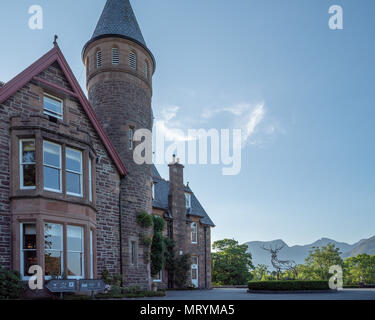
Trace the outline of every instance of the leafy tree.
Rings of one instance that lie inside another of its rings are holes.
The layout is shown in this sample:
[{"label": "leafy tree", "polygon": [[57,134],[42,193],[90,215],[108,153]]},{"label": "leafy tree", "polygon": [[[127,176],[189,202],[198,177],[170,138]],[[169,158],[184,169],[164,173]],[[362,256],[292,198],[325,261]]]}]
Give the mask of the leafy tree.
[{"label": "leafy tree", "polygon": [[362,282],[368,284],[375,283],[375,255],[371,256],[367,254],[360,254],[354,257],[347,258],[344,262],[344,278],[345,284],[358,284]]},{"label": "leafy tree", "polygon": [[254,268],[252,262],[252,257],[250,253],[247,253],[248,246],[245,244],[241,245],[233,239],[224,239],[213,243],[213,250],[217,250],[212,255],[212,281],[215,283],[220,283],[224,285],[242,285],[247,283],[251,278],[250,269]]},{"label": "leafy tree", "polygon": [[259,281],[267,280],[267,278],[269,274],[268,266],[263,264],[258,264],[253,270],[252,272],[253,278],[252,280]]},{"label": "leafy tree", "polygon": [[153,219],[154,231],[154,235],[152,240],[151,249],[151,276],[153,277],[157,275],[163,268],[165,263],[165,252],[166,248],[164,238],[162,234],[163,229],[165,224],[163,218],[156,216],[154,216]]},{"label": "leafy tree", "polygon": [[326,246],[320,247],[322,248],[316,247],[312,248],[315,250],[309,252],[309,256],[305,260],[306,265],[310,272],[312,277],[314,272],[319,278],[321,280],[328,280],[331,276],[329,273],[329,268],[334,265],[338,265],[343,266],[343,261],[340,255],[341,253],[338,248],[335,247],[335,245],[331,243]]}]

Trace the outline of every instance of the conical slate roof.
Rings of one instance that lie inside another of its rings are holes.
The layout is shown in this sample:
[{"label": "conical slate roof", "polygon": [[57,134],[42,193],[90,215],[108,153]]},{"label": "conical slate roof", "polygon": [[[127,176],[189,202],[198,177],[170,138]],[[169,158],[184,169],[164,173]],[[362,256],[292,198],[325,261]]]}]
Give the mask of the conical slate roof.
[{"label": "conical slate roof", "polygon": [[96,38],[100,36],[107,35],[115,35],[124,36],[134,40],[146,47],[146,44],[130,3],[129,0],[107,0],[105,7],[99,20],[93,35],[92,38]]},{"label": "conical slate roof", "polygon": [[137,43],[146,49],[154,61],[154,58],[150,50],[148,49],[129,0],[107,0],[107,1],[92,37],[86,44],[83,49],[83,53],[89,44],[99,39],[107,37],[119,37],[131,40]]}]

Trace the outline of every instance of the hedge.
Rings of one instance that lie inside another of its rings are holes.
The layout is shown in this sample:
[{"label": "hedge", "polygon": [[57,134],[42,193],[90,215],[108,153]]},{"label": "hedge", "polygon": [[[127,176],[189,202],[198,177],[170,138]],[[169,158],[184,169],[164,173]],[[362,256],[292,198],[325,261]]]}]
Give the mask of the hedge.
[{"label": "hedge", "polygon": [[328,281],[311,281],[289,280],[282,281],[265,281],[249,282],[248,287],[250,291],[289,291],[310,290],[329,290],[329,286]]}]

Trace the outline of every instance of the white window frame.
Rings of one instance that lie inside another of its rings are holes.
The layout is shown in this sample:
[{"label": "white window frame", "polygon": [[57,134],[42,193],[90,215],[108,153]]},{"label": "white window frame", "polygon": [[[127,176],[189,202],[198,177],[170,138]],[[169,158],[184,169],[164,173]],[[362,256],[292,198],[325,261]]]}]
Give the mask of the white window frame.
[{"label": "white window frame", "polygon": [[198,242],[198,224],[195,222],[194,221],[191,225],[191,243],[193,244],[197,244]]},{"label": "white window frame", "polygon": [[70,150],[75,151],[73,152],[78,152],[80,153],[81,171],[82,172],[78,172],[71,170],[67,170],[69,169],[65,168],[65,178],[67,178],[67,172],[72,173],[80,176],[80,181],[81,189],[80,187],[81,193],[79,194],[67,191],[67,182],[66,185],[66,191],[67,195],[75,196],[79,197],[83,197],[83,154],[81,150],[76,149],[68,147],[66,147],[65,150],[65,160],[66,162],[67,155],[67,151]]},{"label": "white window frame", "polygon": [[189,193],[185,193],[185,201],[186,209],[190,209],[191,207],[191,194]]},{"label": "white window frame", "polygon": [[133,127],[129,127],[129,150],[133,150],[134,148],[134,140],[133,142],[134,136],[134,129]]},{"label": "white window frame", "polygon": [[92,183],[92,167],[93,169],[92,163],[93,159],[89,157],[88,169],[89,169],[88,175],[89,177],[89,201],[92,202],[93,202],[93,191],[94,189]]},{"label": "white window frame", "polygon": [[[63,100],[61,99],[46,93],[44,93],[43,98],[43,110],[44,114],[57,118],[61,120],[63,119],[63,115],[64,111]],[[61,114],[50,110],[46,109],[44,103],[44,98],[46,98],[60,102],[61,106]]]},{"label": "white window frame", "polygon": [[[59,190],[57,188],[56,190],[54,189],[45,187],[44,182],[45,177],[44,176],[43,182],[43,186],[44,190],[53,192],[62,193],[62,146],[59,144],[51,142],[47,140],[43,140],[43,169],[45,166],[47,167],[59,170],[60,183]],[[46,165],[44,161],[44,147],[45,143],[47,143],[55,145],[59,147],[60,153],[60,167],[56,167],[51,165]]]},{"label": "white window frame", "polygon": [[102,52],[103,51],[100,50],[96,51],[96,67],[97,69],[101,67],[102,67]]},{"label": "white window frame", "polygon": [[[35,156],[36,154],[36,143],[35,139],[21,139],[19,142],[19,154],[20,174],[20,189],[23,190],[33,190],[37,187],[35,186],[28,187],[23,185],[24,181],[23,170],[23,166],[26,165],[34,165],[36,170],[36,159],[33,160],[35,160],[34,163],[24,163],[23,160],[23,142],[30,142],[30,141],[34,142],[35,152]],[[36,175],[35,177],[35,184],[36,182]]]},{"label": "white window frame", "polygon": [[158,282],[159,283],[163,281],[163,270],[160,270],[158,274],[159,274],[159,279],[153,279],[153,282]]},{"label": "white window frame", "polygon": [[93,230],[90,230],[90,279],[94,279],[94,246]]},{"label": "white window frame", "polygon": [[[192,259],[196,260],[197,263],[193,263],[193,261],[191,261],[191,278],[193,284],[193,281],[196,281],[196,286],[199,287],[199,256],[192,256]],[[193,270],[197,270],[196,271],[197,276],[195,280],[193,280]]]},{"label": "white window frame", "polygon": [[28,280],[32,277],[30,276],[25,276],[24,263],[24,252],[27,251],[35,251],[37,255],[37,251],[38,247],[35,248],[37,249],[23,249],[23,241],[24,243],[23,234],[23,226],[29,224],[34,224],[36,229],[36,222],[22,222],[24,223],[20,223],[20,271],[22,279],[23,280]]},{"label": "white window frame", "polygon": [[[83,227],[81,226],[71,225],[67,225],[66,230],[66,240],[67,246],[66,250],[67,260],[67,265],[69,260],[68,255],[70,253],[79,253],[81,254],[80,259],[81,257],[82,269],[82,275],[80,276],[71,276],[67,275],[67,278],[70,279],[84,279],[85,277],[85,245],[84,241],[85,237],[85,231]],[[70,250],[68,248],[68,231],[69,227],[77,227],[81,229],[81,233],[82,237],[81,242],[82,240],[81,246],[82,244],[82,251]]]},{"label": "white window frame", "polygon": [[[45,222],[43,225],[44,230],[43,234],[45,235],[45,225],[48,224],[52,225],[56,225],[60,226],[61,230],[61,250],[47,249],[46,251],[45,244],[44,247],[44,263],[45,261],[45,256],[47,251],[49,251],[60,252],[61,254],[61,265],[60,276],[57,278],[62,278],[62,277],[64,270],[64,235],[64,226],[61,224],[57,223]],[[48,280],[52,279],[52,276],[46,275],[44,274],[44,278],[47,280]],[[45,269],[44,272],[45,273]]]},{"label": "white window frame", "polygon": [[137,56],[136,52],[132,51],[131,51],[129,55],[129,64],[131,69],[136,70],[137,68]]},{"label": "white window frame", "polygon": [[120,53],[119,48],[114,47],[113,49],[112,47],[112,65],[119,65],[120,61]]}]

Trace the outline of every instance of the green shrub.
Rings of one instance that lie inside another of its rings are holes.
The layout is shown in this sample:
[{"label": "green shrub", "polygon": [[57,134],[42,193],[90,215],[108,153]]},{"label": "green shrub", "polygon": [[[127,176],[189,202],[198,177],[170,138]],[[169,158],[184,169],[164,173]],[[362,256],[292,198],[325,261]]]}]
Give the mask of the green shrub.
[{"label": "green shrub", "polygon": [[153,218],[154,230],[156,232],[163,232],[165,226],[165,222],[164,219],[158,216],[154,216]]},{"label": "green shrub", "polygon": [[120,286],[122,281],[122,277],[120,274],[116,274],[112,276],[107,269],[104,269],[101,274],[101,276],[105,283],[111,285],[116,286]]},{"label": "green shrub", "polygon": [[249,282],[248,287],[250,291],[264,290],[265,291],[288,291],[311,290],[328,290],[329,288],[328,281],[311,281],[289,280],[283,280],[279,281],[263,281]]},{"label": "green shrub", "polygon": [[21,297],[24,291],[24,286],[21,279],[21,275],[16,271],[10,271],[5,269],[0,266],[0,299],[16,299]]},{"label": "green shrub", "polygon": [[137,216],[137,222],[140,226],[144,228],[148,228],[152,226],[153,224],[153,216],[152,216],[145,212],[139,212]]},{"label": "green shrub", "polygon": [[150,247],[152,242],[152,237],[147,235],[143,233],[141,233],[140,236],[140,243],[145,246],[148,247]]}]

